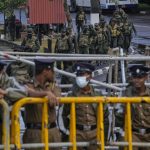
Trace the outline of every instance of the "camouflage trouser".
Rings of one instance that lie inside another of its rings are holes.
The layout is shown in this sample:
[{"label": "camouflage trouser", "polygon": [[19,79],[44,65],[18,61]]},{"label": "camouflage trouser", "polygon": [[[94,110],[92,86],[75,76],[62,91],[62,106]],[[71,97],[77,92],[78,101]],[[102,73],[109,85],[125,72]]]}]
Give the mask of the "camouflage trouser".
[{"label": "camouflage trouser", "polygon": [[[41,135],[41,130],[35,129],[27,129],[24,134],[23,138],[23,142],[26,143],[39,143],[43,142],[41,141],[42,133]],[[56,128],[51,128],[53,129],[49,129],[49,143],[57,143],[61,142],[61,136],[59,130]],[[51,150],[60,150],[60,148],[51,148]],[[43,148],[36,148],[36,150],[43,150]],[[31,150],[29,147],[28,149],[24,149],[27,150]]]},{"label": "camouflage trouser", "polygon": [[118,41],[117,37],[111,37],[110,49],[111,48],[116,48],[118,45]]},{"label": "camouflage trouser", "polygon": [[105,43],[100,43],[102,44],[98,45],[97,52],[95,53],[100,54],[107,54],[108,52],[108,47],[106,43],[104,42]]},{"label": "camouflage trouser", "polygon": [[128,53],[128,50],[130,46],[131,40],[131,36],[129,35],[124,35],[124,42],[123,47]]},{"label": "camouflage trouser", "polygon": [[79,53],[82,54],[89,54],[89,47],[88,46],[86,47],[79,47]]},{"label": "camouflage trouser", "polygon": [[84,22],[83,21],[78,23],[77,24],[77,32],[80,33],[81,32],[83,28]]}]

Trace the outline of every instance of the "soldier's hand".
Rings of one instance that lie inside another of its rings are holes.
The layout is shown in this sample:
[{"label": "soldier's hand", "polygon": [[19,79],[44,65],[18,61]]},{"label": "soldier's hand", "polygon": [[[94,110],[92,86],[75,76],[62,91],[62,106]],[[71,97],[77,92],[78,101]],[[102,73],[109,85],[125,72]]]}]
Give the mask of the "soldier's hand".
[{"label": "soldier's hand", "polygon": [[51,106],[58,106],[59,104],[59,98],[55,96],[52,92],[48,91],[47,94],[47,96],[46,96],[48,99]]}]

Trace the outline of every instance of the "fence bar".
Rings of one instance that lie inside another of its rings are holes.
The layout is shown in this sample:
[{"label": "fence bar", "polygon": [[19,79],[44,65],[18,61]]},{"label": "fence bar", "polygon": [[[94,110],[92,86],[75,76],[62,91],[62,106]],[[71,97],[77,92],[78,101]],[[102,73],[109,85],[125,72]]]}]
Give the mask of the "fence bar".
[{"label": "fence bar", "polygon": [[76,143],[76,114],[75,103],[72,103],[71,106],[71,122],[70,126],[71,124],[70,132],[71,136],[70,140],[72,141],[69,141],[73,143],[73,147],[70,148],[70,150],[77,150]]},{"label": "fence bar", "polygon": [[10,127],[9,124],[10,120],[9,107],[7,103],[4,101],[6,100],[0,99],[0,104],[3,108],[3,122],[2,127],[3,135],[2,142],[4,145],[4,150],[10,150],[10,133],[9,135],[10,131]]},{"label": "fence bar", "polygon": [[103,103],[101,103],[103,102],[99,103],[100,110],[99,108],[100,112],[99,111],[100,115],[99,113],[100,117],[100,134],[101,142],[100,140],[101,144],[101,150],[105,150],[105,146],[104,133],[104,114],[103,110],[104,112],[103,107]]},{"label": "fence bar", "polygon": [[127,121],[126,119],[128,126],[128,141],[129,143],[128,150],[132,150],[132,130],[131,119],[132,121],[131,116],[131,104],[129,103],[125,104],[127,105]]},{"label": "fence bar", "polygon": [[[99,85],[105,87],[119,91],[123,91],[124,90],[120,88],[115,86],[111,85],[98,81],[91,79],[90,82],[91,83]],[[59,73],[63,75],[70,76],[68,77],[76,78],[76,75],[72,73],[67,72],[62,70],[60,70],[56,68],[55,67],[55,72]]]},{"label": "fence bar", "polygon": [[45,103],[44,102],[43,106],[42,110],[43,108],[42,113],[42,142],[45,143],[45,150],[49,150],[48,142],[49,144],[48,135],[48,105],[49,104]]}]

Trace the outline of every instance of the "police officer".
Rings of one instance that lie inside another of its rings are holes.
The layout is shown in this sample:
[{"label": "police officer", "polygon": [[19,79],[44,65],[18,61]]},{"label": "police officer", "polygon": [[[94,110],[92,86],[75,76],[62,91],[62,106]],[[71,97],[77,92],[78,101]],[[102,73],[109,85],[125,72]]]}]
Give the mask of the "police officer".
[{"label": "police officer", "polygon": [[27,33],[27,37],[23,39],[22,43],[21,44],[22,48],[26,51],[32,52],[36,52],[40,49],[40,45],[38,39],[37,40],[34,36],[33,38],[32,31],[31,29],[28,29]]},{"label": "police officer", "polygon": [[83,29],[83,25],[86,24],[86,17],[85,13],[82,8],[83,7],[79,7],[79,11],[77,13],[76,18],[76,22],[78,34],[79,34],[82,29]]},{"label": "police officer", "polygon": [[[136,104],[132,104],[132,134],[133,142],[150,142],[150,104],[145,102],[145,103]],[[139,65],[134,65],[129,68],[130,76],[130,84],[126,91],[126,96],[131,97],[149,97],[150,95],[150,90],[149,88],[145,86],[145,82],[148,78],[148,74],[150,70],[150,68],[146,67],[143,65],[137,64]],[[144,148],[133,147],[133,150],[150,150],[150,148],[142,147]]]},{"label": "police officer", "polygon": [[83,30],[83,31],[84,32],[80,33],[79,40],[79,53],[82,54],[89,54],[89,46],[90,42],[89,33],[89,29],[87,25],[84,25]]},{"label": "police officer", "polygon": [[[90,142],[95,141],[96,143],[96,139],[97,117],[97,104],[93,103],[94,104],[77,104],[76,107],[76,119],[77,137],[77,141],[80,142],[86,141]],[[76,65],[75,63],[76,76],[77,74],[76,81],[73,87],[72,92],[73,93],[68,96],[75,97],[92,97],[100,95],[102,95],[101,92],[97,93],[94,89],[89,83],[92,78],[92,72],[96,69],[91,64],[87,63],[77,63]],[[69,119],[68,119],[70,112],[70,107],[69,103],[67,106],[65,103],[62,116],[63,118],[64,124],[67,130],[68,128],[69,130]],[[93,150],[97,149],[97,145],[89,145],[91,146],[87,147],[87,150]],[[82,150],[86,148],[78,148],[78,150]],[[106,115],[105,118],[106,120]]]},{"label": "police officer", "polygon": [[[36,58],[35,63],[35,79],[34,84],[28,85],[28,87],[36,90],[40,92],[42,90],[44,90],[48,92],[53,93],[54,96],[56,96],[60,97],[60,91],[58,87],[54,84],[54,61],[50,60],[39,59],[37,60]],[[26,118],[25,121],[26,128],[27,128],[24,134],[23,139],[24,143],[39,143],[43,142],[41,140],[42,132],[41,134],[42,124],[42,104],[38,104],[34,105],[27,105],[27,107],[25,109]],[[56,126],[56,113],[55,106],[58,105],[58,100],[56,101],[54,101],[47,106],[49,106],[48,115],[49,113],[48,124],[49,142],[61,142],[61,138],[60,133]],[[37,150],[41,150],[41,148],[37,148]],[[55,150],[60,148],[54,148]]]}]

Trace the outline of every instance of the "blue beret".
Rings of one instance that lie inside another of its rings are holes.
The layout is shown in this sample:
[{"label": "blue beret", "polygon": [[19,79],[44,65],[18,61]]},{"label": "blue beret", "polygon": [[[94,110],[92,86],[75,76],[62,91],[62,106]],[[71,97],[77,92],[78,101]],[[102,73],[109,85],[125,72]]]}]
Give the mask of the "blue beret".
[{"label": "blue beret", "polygon": [[82,72],[91,72],[95,71],[95,67],[92,65],[88,63],[78,63],[74,65],[74,68],[77,73]]},{"label": "blue beret", "polygon": [[50,69],[54,67],[54,60],[50,59],[43,59],[39,58],[41,59],[36,59],[34,60],[36,68],[37,67],[42,66],[42,67]]},{"label": "blue beret", "polygon": [[150,68],[147,67],[141,64],[136,64],[138,65],[134,65],[129,68],[130,76],[133,77],[142,77],[146,75],[147,75],[150,70]]}]

